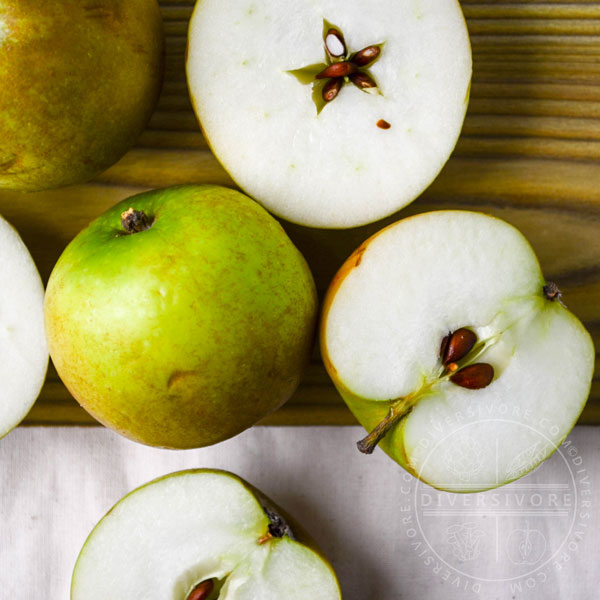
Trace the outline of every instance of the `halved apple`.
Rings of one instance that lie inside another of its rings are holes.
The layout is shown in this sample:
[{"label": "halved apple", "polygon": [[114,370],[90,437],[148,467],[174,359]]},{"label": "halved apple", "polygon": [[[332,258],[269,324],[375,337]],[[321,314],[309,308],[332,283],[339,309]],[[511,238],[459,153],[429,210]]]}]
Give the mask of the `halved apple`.
[{"label": "halved apple", "polygon": [[594,346],[586,329],[563,305],[558,287],[545,281],[533,250],[520,232],[499,219],[467,211],[438,211],[412,217],[390,225],[362,244],[340,269],[327,292],[321,325],[321,352],[329,374],[355,416],[372,433],[359,443],[360,450],[371,453],[377,444],[411,473],[437,488],[456,491],[477,491],[496,487],[524,475],[551,454],[571,430],[588,397],[594,366]]},{"label": "halved apple", "polygon": [[422,0],[418,2],[339,0],[283,2],[279,0],[199,0],[190,22],[187,65],[188,84],[193,105],[211,149],[237,183],[270,211],[288,220],[308,226],[338,228],[357,226],[387,216],[414,200],[436,177],[457,142],[468,102],[471,67],[470,42],[460,6],[456,0]]},{"label": "halved apple", "polygon": [[93,530],[82,549],[73,573],[71,600],[129,600],[135,598],[150,600],[282,600],[339,600],[341,596],[336,576],[328,562],[314,549],[312,539],[304,543],[297,540],[298,530],[281,511],[243,480],[228,472],[207,470],[190,470],[172,474],[140,487],[118,502]]},{"label": "halved apple", "polygon": [[28,412],[38,396],[44,381],[48,362],[48,351],[44,331],[43,308],[44,288],[36,266],[28,250],[19,235],[13,227],[0,217],[0,379],[2,386],[0,409],[0,437],[5,435],[18,425]]}]

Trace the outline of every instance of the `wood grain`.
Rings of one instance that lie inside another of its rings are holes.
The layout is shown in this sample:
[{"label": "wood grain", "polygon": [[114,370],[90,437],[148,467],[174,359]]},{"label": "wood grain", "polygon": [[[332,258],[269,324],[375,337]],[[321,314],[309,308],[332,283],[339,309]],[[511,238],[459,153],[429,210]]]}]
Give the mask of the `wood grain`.
[{"label": "wood grain", "polygon": [[[460,208],[479,210],[501,217],[519,227],[530,240],[539,257],[546,276],[558,283],[569,306],[584,322],[600,347],[600,4],[565,0],[504,2],[463,0],[462,4],[472,39],[474,72],[470,106],[461,137],[452,158],[432,186],[417,201],[397,215],[368,226],[345,231],[319,231],[284,223],[288,233],[310,261],[321,295],[340,264],[361,241],[387,223],[426,210]],[[193,8],[192,1],[163,0],[162,5],[167,40],[166,79],[157,110],[137,144],[119,163],[89,184],[30,195],[0,192],[0,212],[16,226],[31,250],[45,281],[60,253],[75,234],[102,211],[135,191],[179,183],[210,182],[233,186],[233,182],[211,154],[197,124],[188,98],[184,67],[187,24]],[[343,405],[316,355],[299,389],[287,405],[263,421],[269,424],[351,424],[355,421]],[[24,424],[94,424],[94,420],[76,405],[51,367],[42,394]],[[591,396],[580,422],[600,424],[600,357]]]}]

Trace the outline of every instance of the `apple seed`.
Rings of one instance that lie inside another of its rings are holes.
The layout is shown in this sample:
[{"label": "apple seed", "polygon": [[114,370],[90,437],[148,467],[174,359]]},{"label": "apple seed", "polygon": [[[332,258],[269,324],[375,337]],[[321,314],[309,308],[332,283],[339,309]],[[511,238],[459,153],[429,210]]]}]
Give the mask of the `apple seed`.
[{"label": "apple seed", "polygon": [[377,127],[378,127],[381,129],[387,130],[387,129],[391,128],[391,124],[383,119],[381,119],[376,123]]},{"label": "apple seed", "polygon": [[468,329],[464,328],[461,328],[451,333],[443,339],[440,355],[443,365],[448,367],[450,363],[454,363],[465,357],[471,350],[477,341],[477,337],[475,333]]},{"label": "apple seed", "polygon": [[338,77],[345,77],[351,74],[356,72],[358,69],[356,65],[350,62],[346,61],[335,63],[330,65],[316,75],[316,79],[322,79]]},{"label": "apple seed", "polygon": [[461,387],[473,390],[485,388],[492,382],[494,375],[494,369],[490,364],[484,363],[477,363],[472,365],[467,366],[455,373],[450,377],[450,381]]},{"label": "apple seed", "polygon": [[212,579],[209,579],[202,582],[192,589],[186,600],[205,600],[208,598],[214,587],[214,583]]},{"label": "apple seed", "polygon": [[325,46],[328,53],[331,58],[338,58],[345,55],[347,51],[345,42],[342,33],[334,28],[330,28],[327,32],[325,39]]},{"label": "apple seed", "polygon": [[368,89],[377,88],[377,84],[367,73],[361,72],[350,74],[349,78],[352,83],[361,89]]},{"label": "apple seed", "polygon": [[381,51],[379,46],[374,45],[364,48],[356,53],[352,60],[353,63],[360,67],[363,67],[368,65],[378,58]]},{"label": "apple seed", "polygon": [[342,87],[343,83],[343,78],[331,78],[324,87],[322,91],[322,95],[325,102],[329,102],[335,99],[339,93]]}]

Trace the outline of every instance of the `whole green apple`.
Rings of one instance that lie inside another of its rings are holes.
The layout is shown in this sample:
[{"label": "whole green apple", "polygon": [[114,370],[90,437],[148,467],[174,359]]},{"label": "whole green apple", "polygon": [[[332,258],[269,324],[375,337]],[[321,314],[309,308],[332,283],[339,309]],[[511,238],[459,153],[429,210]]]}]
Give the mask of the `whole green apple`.
[{"label": "whole green apple", "polygon": [[312,348],[317,307],[314,281],[305,261],[276,220],[247,196],[221,186],[177,186],[143,193],[123,201],[96,219],[69,244],[57,263],[49,279],[45,301],[45,321],[51,356],[62,380],[79,403],[99,421],[127,437],[149,445],[176,448],[191,448],[214,444],[241,432],[283,404],[294,393]]},{"label": "whole green apple", "polygon": [[156,0],[98,0],[94,2],[82,2],[78,0],[0,0],[0,180],[0,188],[34,191],[86,181],[116,162],[133,144],[145,126],[155,106],[161,86],[163,66],[163,36],[161,15]]}]

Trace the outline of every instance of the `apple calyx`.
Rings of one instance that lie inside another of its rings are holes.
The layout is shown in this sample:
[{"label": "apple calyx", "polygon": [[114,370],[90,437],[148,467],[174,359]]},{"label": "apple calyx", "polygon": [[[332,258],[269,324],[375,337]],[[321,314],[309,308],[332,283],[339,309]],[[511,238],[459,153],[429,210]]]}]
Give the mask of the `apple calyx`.
[{"label": "apple calyx", "polygon": [[345,83],[351,83],[359,89],[368,93],[381,94],[378,84],[367,68],[379,59],[384,43],[372,44],[354,53],[348,49],[342,30],[324,20],[323,37],[325,52],[325,62],[289,71],[287,72],[295,76],[302,84],[313,84],[313,100],[319,114],[326,104],[334,100],[338,95]]},{"label": "apple calyx", "polygon": [[141,232],[150,229],[154,223],[154,219],[148,216],[142,211],[138,211],[133,208],[130,208],[121,214],[121,225],[127,234],[132,234]]},{"label": "apple calyx", "polygon": [[558,301],[562,306],[566,308],[566,306],[562,300],[562,293],[555,282],[549,281],[543,287],[543,291],[545,298],[551,301]]},{"label": "apple calyx", "polygon": [[185,600],[207,600],[214,588],[214,583],[212,579],[209,579],[202,582],[195,586]]},{"label": "apple calyx", "polygon": [[273,539],[278,539],[287,536],[294,540],[296,539],[290,527],[283,517],[270,506],[265,504],[263,498],[261,498],[261,504],[265,513],[269,519],[270,523],[269,524],[267,533],[258,539],[258,544],[261,545]]},{"label": "apple calyx", "polygon": [[447,334],[442,340],[439,357],[442,364],[442,368],[437,378],[423,384],[420,389],[406,397],[392,401],[388,414],[368,435],[357,443],[358,450],[365,454],[372,454],[379,443],[396,424],[408,414],[420,399],[441,381],[447,380],[463,388],[474,390],[482,389],[490,385],[494,378],[494,369],[491,364],[480,362],[474,362],[494,340],[488,340],[478,344],[477,335],[470,329],[463,327]]}]

